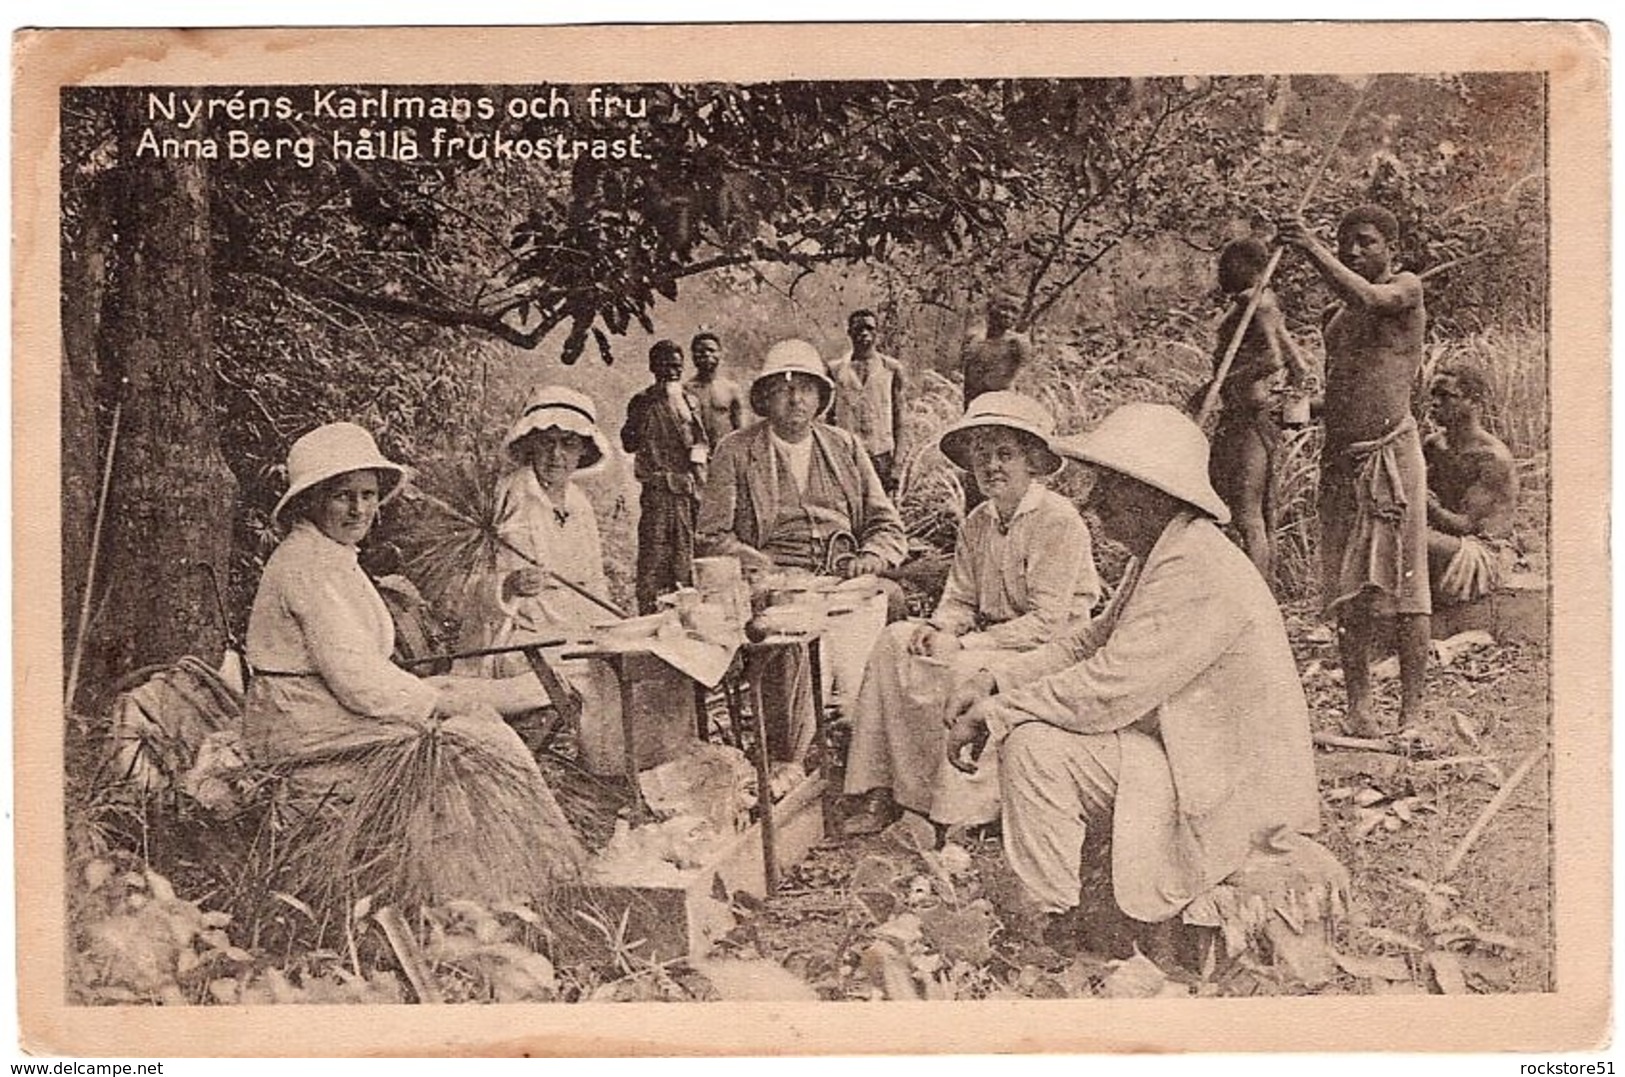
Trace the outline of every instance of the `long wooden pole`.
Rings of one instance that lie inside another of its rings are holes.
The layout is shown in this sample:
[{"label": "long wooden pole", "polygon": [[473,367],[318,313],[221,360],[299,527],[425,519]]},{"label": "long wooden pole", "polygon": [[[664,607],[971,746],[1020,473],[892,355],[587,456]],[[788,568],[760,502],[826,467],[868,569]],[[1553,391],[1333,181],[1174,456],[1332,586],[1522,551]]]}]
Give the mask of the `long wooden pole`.
[{"label": "long wooden pole", "polygon": [[[1195,417],[1197,424],[1205,428],[1214,411],[1222,385],[1232,366],[1241,343],[1283,254],[1284,248],[1277,247],[1253,287],[1246,306]],[[1364,100],[1368,82],[1345,118],[1344,123],[1322,157],[1315,173],[1299,200],[1294,216],[1301,216],[1307,207],[1334,154],[1348,131]]]},{"label": "long wooden pole", "polygon": [[71,711],[77,688],[84,648],[88,633],[90,611],[98,564],[99,547],[121,423],[122,399],[115,403],[93,528],[85,582],[73,650],[65,690],[64,712]]},{"label": "long wooden pole", "polygon": [[1486,805],[1467,832],[1458,843],[1441,869],[1438,877],[1440,881],[1446,880],[1455,873],[1468,852],[1494,816],[1503,808],[1519,785],[1545,754],[1544,746],[1535,749],[1526,757],[1502,785],[1495,795]]}]

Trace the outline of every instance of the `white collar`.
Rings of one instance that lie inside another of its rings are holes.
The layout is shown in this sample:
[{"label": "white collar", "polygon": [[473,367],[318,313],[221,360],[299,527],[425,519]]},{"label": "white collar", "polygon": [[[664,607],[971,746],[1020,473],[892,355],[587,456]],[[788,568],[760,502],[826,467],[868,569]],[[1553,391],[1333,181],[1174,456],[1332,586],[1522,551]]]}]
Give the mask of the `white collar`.
[{"label": "white collar", "polygon": [[1047,489],[1035,479],[1031,482],[1008,520],[1001,519],[996,504],[990,499],[983,501],[972,513],[981,512],[990,517],[995,524],[1006,528],[1023,515],[1037,509]]},{"label": "white collar", "polygon": [[358,547],[334,541],[321,530],[315,523],[307,519],[300,519],[293,526],[287,538],[293,539],[297,536],[300,542],[309,547],[313,555],[324,560],[331,560],[352,566],[358,562]]}]

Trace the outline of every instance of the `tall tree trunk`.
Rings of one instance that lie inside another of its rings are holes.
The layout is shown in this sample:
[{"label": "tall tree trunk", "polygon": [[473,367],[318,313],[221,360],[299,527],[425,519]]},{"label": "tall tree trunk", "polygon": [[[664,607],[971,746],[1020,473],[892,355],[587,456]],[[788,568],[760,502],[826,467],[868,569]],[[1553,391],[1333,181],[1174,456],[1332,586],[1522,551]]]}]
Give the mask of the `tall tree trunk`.
[{"label": "tall tree trunk", "polygon": [[209,216],[204,162],[132,157],[142,124],[138,95],[130,93],[118,115],[121,160],[114,186],[121,196],[113,208],[114,264],[101,338],[102,383],[113,399],[102,399],[104,414],[122,401],[122,417],[103,532],[94,623],[80,686],[103,687],[134,668],[192,653],[214,662],[222,650],[223,636],[205,563],[223,577],[227,571],[236,483],[220,451],[210,297]]},{"label": "tall tree trunk", "polygon": [[61,383],[61,512],[61,535],[64,656],[72,655],[87,572],[107,417],[100,414],[98,395],[101,367],[98,351],[107,276],[108,246],[111,242],[107,185],[91,181],[76,205],[79,228],[71,240],[63,238],[61,315],[63,329]]}]

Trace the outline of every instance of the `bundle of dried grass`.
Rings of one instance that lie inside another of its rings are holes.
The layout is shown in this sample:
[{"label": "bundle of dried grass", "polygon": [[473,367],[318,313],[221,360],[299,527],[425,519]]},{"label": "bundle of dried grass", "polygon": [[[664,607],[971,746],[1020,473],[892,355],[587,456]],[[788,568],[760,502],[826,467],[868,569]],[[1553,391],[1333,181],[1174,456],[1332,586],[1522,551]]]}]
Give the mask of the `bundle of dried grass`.
[{"label": "bundle of dried grass", "polygon": [[576,881],[585,853],[536,766],[529,757],[452,723],[402,733],[400,737],[368,747],[353,761],[357,776],[354,797],[334,826],[314,843],[301,866],[301,889],[325,904],[365,897],[411,909],[459,899],[528,904],[549,919],[561,890]]}]

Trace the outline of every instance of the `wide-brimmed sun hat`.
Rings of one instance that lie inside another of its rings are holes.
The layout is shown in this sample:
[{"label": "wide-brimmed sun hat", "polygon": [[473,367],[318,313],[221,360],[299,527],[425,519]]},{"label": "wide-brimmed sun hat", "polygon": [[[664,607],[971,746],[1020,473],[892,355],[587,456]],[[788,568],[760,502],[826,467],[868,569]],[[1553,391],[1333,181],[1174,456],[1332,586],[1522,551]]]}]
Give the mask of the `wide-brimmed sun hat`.
[{"label": "wide-brimmed sun hat", "polygon": [[948,459],[966,471],[974,469],[971,453],[976,429],[1005,428],[1019,433],[1039,450],[1034,462],[1036,475],[1051,475],[1060,470],[1064,462],[1049,446],[1054,430],[1054,420],[1050,411],[1038,401],[1022,393],[1006,390],[999,390],[980,394],[972,400],[963,416],[941,434],[938,440],[938,447]]},{"label": "wide-brimmed sun hat", "polygon": [[380,504],[387,502],[401,490],[411,469],[387,459],[379,451],[372,435],[363,427],[347,422],[335,422],[316,428],[296,440],[289,449],[287,465],[290,486],[272,511],[272,523],[283,524],[282,513],[295,498],[323,481],[352,471],[373,470],[380,473],[380,483],[388,488],[380,490]]},{"label": "wide-brimmed sun hat", "polygon": [[1165,404],[1133,403],[1123,405],[1086,433],[1052,439],[1052,448],[1063,455],[1128,476],[1187,503],[1224,524],[1230,521],[1230,511],[1214,490],[1208,477],[1209,443],[1199,427],[1183,411]]},{"label": "wide-brimmed sun hat", "polygon": [[758,415],[766,415],[766,395],[774,377],[780,377],[787,381],[797,374],[804,374],[815,379],[820,387],[820,401],[818,413],[822,414],[827,408],[833,393],[833,384],[828,375],[825,364],[814,345],[799,339],[787,339],[770,346],[761,369],[750,385],[749,397],[752,408]]},{"label": "wide-brimmed sun hat", "polygon": [[533,390],[520,415],[506,435],[504,448],[517,463],[526,463],[516,450],[518,444],[530,433],[549,428],[558,428],[581,436],[586,442],[576,473],[583,473],[597,469],[609,457],[609,443],[597,424],[595,403],[586,394],[563,386],[547,385]]}]

